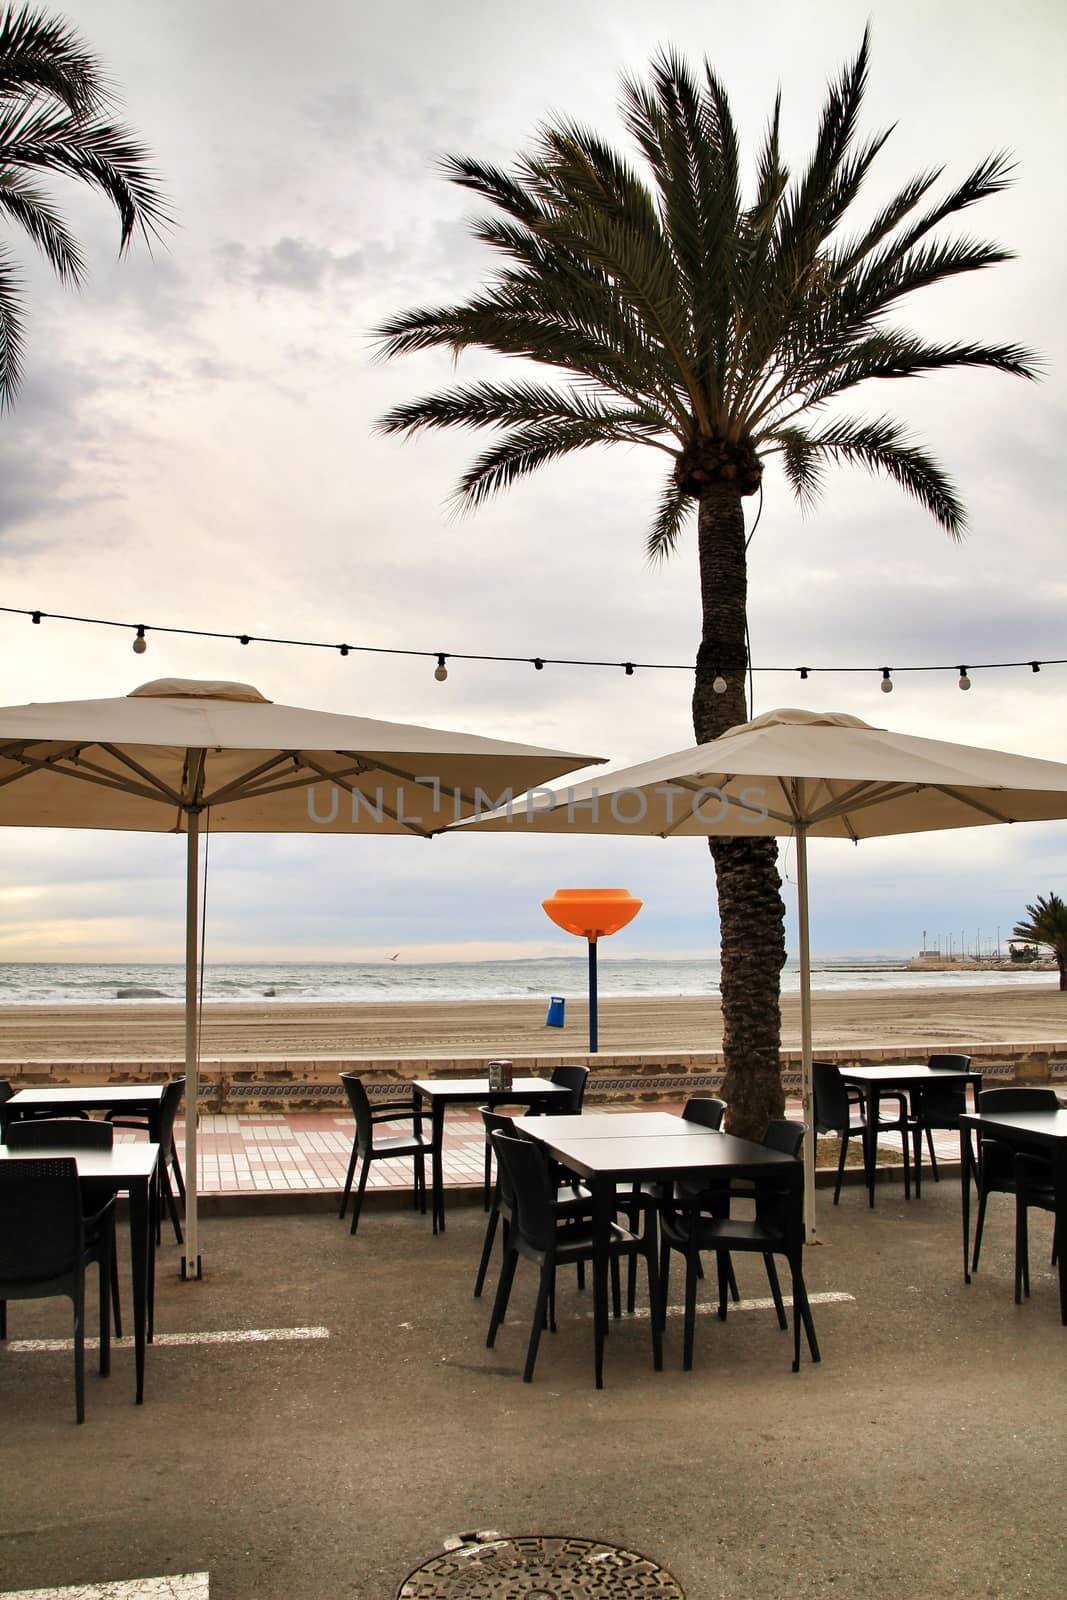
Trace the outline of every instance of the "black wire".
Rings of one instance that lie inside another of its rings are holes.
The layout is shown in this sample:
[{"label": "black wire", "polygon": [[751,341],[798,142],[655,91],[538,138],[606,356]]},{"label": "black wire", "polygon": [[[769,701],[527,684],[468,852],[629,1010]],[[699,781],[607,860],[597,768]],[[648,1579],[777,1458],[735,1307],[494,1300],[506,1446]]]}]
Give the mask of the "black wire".
[{"label": "black wire", "polygon": [[[0,614],[23,616],[39,621],[57,620],[129,631],[211,639],[228,639],[245,645],[255,643],[354,653],[371,653],[412,658],[436,659],[442,655],[446,661],[494,662],[507,664],[552,665],[622,669],[628,676],[637,670],[693,671],[692,663],[643,662],[631,660],[613,661],[589,658],[553,658],[545,655],[525,656],[371,646],[183,627],[121,621],[0,605]],[[960,670],[958,662],[885,667],[882,663],[876,666],[753,666],[749,660],[748,673],[823,674],[848,674],[940,672]],[[1036,672],[1045,666],[1067,665],[1067,658],[1031,658],[1009,661],[970,662],[968,672],[1024,667]],[[720,671],[731,671],[731,663],[720,663]]]}]

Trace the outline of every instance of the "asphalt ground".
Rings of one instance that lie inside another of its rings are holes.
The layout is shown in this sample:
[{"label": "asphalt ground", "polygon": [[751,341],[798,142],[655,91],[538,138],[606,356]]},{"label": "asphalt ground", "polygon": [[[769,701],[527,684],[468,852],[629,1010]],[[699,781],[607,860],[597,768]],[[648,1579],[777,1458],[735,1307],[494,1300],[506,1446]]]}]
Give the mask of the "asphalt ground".
[{"label": "asphalt ground", "polygon": [[[149,1349],[145,1406],[133,1405],[133,1351],[119,1349],[108,1381],[95,1376],[95,1345],[88,1346],[87,1423],[75,1425],[71,1354],[19,1352],[10,1341],[70,1335],[68,1302],[12,1303],[8,1349],[0,1349],[0,1593],[206,1570],[213,1600],[393,1600],[404,1577],[460,1533],[486,1529],[602,1540],[645,1553],[676,1577],[689,1600],[823,1600],[827,1596],[1057,1600],[1067,1591],[1066,1506],[1067,1330],[1060,1325],[1047,1215],[1031,1213],[1032,1300],[1012,1303],[1011,1200],[992,1197],[980,1273],[969,1288],[962,1282],[958,1179],[947,1180],[906,1205],[899,1185],[881,1186],[873,1213],[861,1188],[846,1189],[838,1209],[820,1192],[820,1245],[805,1252],[809,1292],[853,1297],[813,1308],[824,1361],[790,1372],[791,1343],[768,1308],[699,1316],[694,1371],[681,1371],[681,1316],[669,1318],[664,1372],[653,1373],[646,1317],[611,1324],[604,1391],[593,1389],[591,1299],[561,1274],[558,1334],[544,1336],[533,1384],[521,1383],[535,1272],[521,1262],[511,1313],[493,1352],[484,1347],[490,1304],[471,1295],[485,1217],[472,1203],[450,1202],[447,1234],[435,1239],[426,1219],[394,1202],[367,1209],[356,1238],[329,1212],[210,1216],[203,1224],[204,1281],[180,1283],[169,1240],[160,1259],[156,1324],[160,1335],[319,1326],[329,1337],[304,1341],[154,1346]],[[735,1258],[743,1298],[767,1296],[761,1260]],[[680,1300],[681,1274],[675,1265],[671,1299]]]}]

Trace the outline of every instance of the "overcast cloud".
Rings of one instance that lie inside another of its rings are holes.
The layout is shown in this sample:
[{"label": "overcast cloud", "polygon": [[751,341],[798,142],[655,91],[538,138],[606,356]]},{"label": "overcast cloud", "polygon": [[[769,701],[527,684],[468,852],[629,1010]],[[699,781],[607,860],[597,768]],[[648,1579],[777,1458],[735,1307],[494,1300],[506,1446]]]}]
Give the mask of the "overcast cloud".
[{"label": "overcast cloud", "polygon": [[[622,146],[617,83],[667,43],[715,63],[751,151],[781,81],[787,146],[796,161],[809,150],[824,87],[874,23],[866,130],[897,126],[868,183],[871,211],[914,172],[944,161],[948,183],[993,149],[1015,152],[1017,184],[967,217],[965,228],[1015,249],[1018,260],[917,300],[905,320],[926,333],[1027,343],[1045,359],[1040,385],[977,372],[891,386],[866,406],[903,416],[955,476],[971,515],[968,540],[953,545],[918,506],[857,470],[829,474],[820,508],[803,517],[773,467],[751,556],[752,657],[762,668],[897,666],[1067,657],[1061,460],[1064,434],[1063,8],[1037,0],[1006,8],[967,0],[844,0],[823,4],[547,0],[533,10],[495,3],[227,0],[72,0],[56,8],[83,32],[123,92],[127,117],[153,149],[177,222],[164,244],[116,263],[117,222],[94,195],[63,191],[92,269],[81,293],[61,289],[19,236],[4,232],[25,274],[29,318],[24,391],[0,424],[0,586],[4,605],[157,623],[438,651],[690,663],[700,628],[693,538],[667,566],[649,569],[643,550],[663,468],[640,452],[608,451],[545,470],[475,516],[456,521],[447,501],[478,437],[376,438],[371,425],[391,405],[450,379],[443,356],[377,365],[368,331],[391,312],[472,292],[489,256],[463,229],[471,203],[435,170],[445,151],[510,163],[549,113],[570,113]],[[710,862],[702,842],[480,837],[432,841],[215,839],[208,958],[334,958],[571,952],[538,907],[554,888],[583,881],[626,885],[646,903],[614,954],[715,950],[718,936]],[[119,694],[152,676],[242,678],[275,699],[603,754],[618,766],[691,744],[688,674],[455,663],[439,685],[429,662],[152,636],[143,658],[113,631],[0,616],[5,703]],[[925,930],[1002,936],[1037,893],[1064,889],[1066,828],[1043,826],[812,849],[812,927],[816,952],[912,951]],[[0,949],[9,959],[181,957],[182,843],[174,839],[7,831],[0,839]],[[757,673],[755,711],[786,704],[850,712],[878,725],[1067,760],[1063,667],[973,674],[971,694],[960,694],[955,673],[899,675],[893,696],[879,693],[879,673]],[[486,357],[459,372],[497,371]]]}]

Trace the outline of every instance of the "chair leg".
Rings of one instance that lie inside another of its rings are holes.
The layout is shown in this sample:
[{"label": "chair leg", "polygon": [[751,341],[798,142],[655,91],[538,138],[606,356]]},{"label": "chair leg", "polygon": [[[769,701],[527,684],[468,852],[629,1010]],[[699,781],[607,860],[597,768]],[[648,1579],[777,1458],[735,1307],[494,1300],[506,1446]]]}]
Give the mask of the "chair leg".
[{"label": "chair leg", "polygon": [[645,1242],[644,1252],[648,1278],[649,1316],[651,1328],[654,1364],[654,1370],[661,1371],[663,1364],[662,1337],[662,1317],[659,1300],[660,1292],[656,1261],[656,1246],[654,1237],[649,1237]]},{"label": "chair leg", "polygon": [[977,1271],[983,1234],[987,1201],[989,1191],[980,1185],[973,1255],[971,1267],[972,1273]]},{"label": "chair leg", "polygon": [[114,1249],[114,1228],[112,1219],[109,1238],[105,1239],[99,1262],[98,1291],[99,1309],[99,1371],[102,1378],[110,1375],[111,1292],[113,1284]]},{"label": "chair leg", "polygon": [[910,1200],[911,1190],[911,1164],[909,1150],[909,1135],[906,1127],[902,1133],[902,1144],[904,1175],[905,1201]]},{"label": "chair leg", "polygon": [[671,1251],[668,1241],[661,1235],[659,1252],[658,1275],[659,1301],[659,1309],[661,1328],[665,1328],[666,1323]]},{"label": "chair leg", "polygon": [[492,1170],[492,1154],[491,1143],[487,1133],[484,1142],[483,1169],[483,1210],[487,1212],[491,1211],[493,1193]]},{"label": "chair leg", "polygon": [[494,1206],[489,1215],[474,1290],[474,1297],[479,1298],[482,1293],[499,1219],[499,1210]]},{"label": "chair leg", "polygon": [[494,1346],[497,1332],[505,1317],[518,1258],[517,1252],[509,1248],[505,1252],[486,1341],[487,1349]]},{"label": "chair leg", "polygon": [[76,1420],[78,1424],[84,1423],[85,1417],[84,1341],[84,1278],[83,1274],[74,1294],[74,1349],[76,1400]]},{"label": "chair leg", "polygon": [[4,1300],[0,1300],[0,1340],[7,1339],[7,1302]]},{"label": "chair leg", "polygon": [[110,1266],[109,1273],[113,1331],[116,1338],[122,1338],[122,1327],[117,1250],[117,1241],[113,1233],[112,1237]]},{"label": "chair leg", "polygon": [[414,1157],[414,1205],[422,1215],[426,1214],[425,1158],[421,1152]]},{"label": "chair leg", "polygon": [[799,1371],[799,1332],[802,1321],[813,1363],[821,1362],[821,1358],[803,1274],[801,1257],[789,1257],[792,1280],[794,1307],[794,1355],[793,1372]]},{"label": "chair leg", "polygon": [[1021,1304],[1020,1289],[1026,1298],[1030,1297],[1028,1246],[1028,1226],[1027,1209],[1025,1196],[1017,1192],[1015,1199],[1015,1247],[1014,1296],[1015,1304]]},{"label": "chair leg", "polygon": [[726,1320],[727,1314],[727,1302],[729,1286],[729,1277],[733,1267],[727,1252],[719,1251],[716,1255],[716,1261],[718,1288],[718,1316],[720,1320]]},{"label": "chair leg", "polygon": [[[163,1163],[160,1168],[161,1189],[178,1244],[183,1244],[183,1237],[177,1210],[177,1206],[168,1171],[167,1165]],[[161,1208],[157,1226],[157,1245],[161,1244],[161,1221],[162,1213]]]},{"label": "chair leg", "polygon": [[766,1269],[780,1329],[785,1330],[788,1326],[776,1267],[772,1253],[766,1253],[763,1258]]},{"label": "chair leg", "polygon": [[342,1195],[341,1203],[338,1215],[342,1219],[344,1218],[351,1189],[358,1153],[358,1143],[354,1140]]},{"label": "chair leg", "polygon": [[925,1129],[926,1140],[930,1161],[932,1175],[935,1182],[940,1182],[939,1173],[932,1135],[932,1130],[928,1124]]},{"label": "chair leg", "polygon": [[695,1252],[687,1253],[686,1258],[683,1352],[683,1370],[689,1371],[692,1367],[695,1326],[697,1280],[695,1265],[699,1255]]},{"label": "chair leg", "polygon": [[354,1235],[357,1231],[362,1204],[370,1169],[370,1161],[365,1156],[362,1161],[358,1184],[353,1204],[353,1215],[349,1234]]},{"label": "chair leg", "polygon": [[172,1145],[170,1156],[170,1163],[180,1198],[185,1201],[185,1183],[176,1149]]},{"label": "chair leg", "polygon": [[610,1260],[612,1304],[612,1314],[616,1320],[621,1318],[621,1292],[619,1258],[617,1254],[613,1253]]},{"label": "chair leg", "polygon": [[542,1329],[552,1292],[554,1276],[554,1264],[547,1260],[542,1267],[523,1376],[523,1382],[528,1383],[532,1381]]},{"label": "chair leg", "polygon": [[848,1146],[849,1135],[847,1131],[841,1134],[840,1151],[833,1201],[834,1206],[838,1205]]}]

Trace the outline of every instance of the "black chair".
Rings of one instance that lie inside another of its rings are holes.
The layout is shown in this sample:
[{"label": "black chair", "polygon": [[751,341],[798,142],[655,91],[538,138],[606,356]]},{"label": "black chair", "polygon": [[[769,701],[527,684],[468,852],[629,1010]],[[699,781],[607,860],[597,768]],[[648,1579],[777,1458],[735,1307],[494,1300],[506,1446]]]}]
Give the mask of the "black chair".
[{"label": "black chair", "polygon": [[[482,1293],[498,1225],[503,1224],[502,1238],[503,1248],[506,1254],[508,1230],[515,1217],[516,1203],[509,1175],[498,1167],[492,1199],[474,1290],[474,1297],[479,1298]],[[556,1188],[556,1204],[558,1212],[573,1218],[591,1215],[592,1197],[588,1190],[568,1182]],[[513,1117],[499,1113],[486,1106],[480,1108],[487,1140],[495,1133],[503,1133],[509,1137],[527,1137],[514,1127]],[[577,1262],[578,1288],[584,1288],[584,1261]]]},{"label": "black chair", "polygon": [[[167,1082],[161,1097],[156,1127],[160,1149],[159,1172],[161,1199],[165,1201],[178,1245],[184,1241],[170,1174],[172,1173],[180,1198],[185,1201],[185,1184],[173,1137],[174,1123],[185,1091],[185,1077],[178,1077]],[[106,1113],[106,1120],[117,1128],[152,1131],[152,1121],[145,1115],[133,1115],[116,1110]],[[157,1244],[161,1243],[161,1212],[157,1219]]]},{"label": "black chair", "polygon": [[[569,1088],[571,1093],[569,1102],[558,1103],[554,1100],[548,1108],[543,1105],[529,1108],[528,1115],[543,1115],[548,1109],[552,1115],[578,1115],[582,1112],[585,1092],[591,1069],[585,1066],[561,1064],[552,1070],[549,1081],[556,1086]],[[493,1192],[493,1148],[490,1134],[487,1128],[485,1139],[483,1182],[483,1207],[489,1211]]]},{"label": "black chair", "polygon": [[803,1276],[803,1170],[798,1160],[806,1130],[803,1123],[779,1120],[769,1123],[763,1142],[765,1147],[793,1157],[798,1165],[787,1181],[776,1171],[752,1179],[753,1189],[727,1189],[726,1207],[734,1197],[754,1200],[755,1216],[747,1220],[724,1213],[724,1185],[718,1185],[701,1195],[676,1195],[662,1207],[660,1223],[660,1277],[664,1318],[667,1299],[670,1252],[674,1249],[684,1256],[686,1264],[683,1352],[683,1370],[692,1369],[699,1259],[701,1251],[716,1251],[720,1319],[726,1319],[731,1255],[735,1252],[756,1252],[763,1256],[780,1328],[788,1327],[774,1257],[785,1254],[790,1266],[793,1290],[793,1372],[800,1370],[800,1327],[803,1323],[813,1363],[821,1360]]},{"label": "black chair", "polygon": [[[542,1329],[546,1322],[555,1332],[554,1297],[557,1266],[594,1260],[595,1250],[591,1226],[585,1216],[576,1217],[558,1205],[548,1161],[541,1146],[531,1141],[493,1132],[495,1156],[514,1196],[516,1213],[508,1229],[506,1248],[486,1343],[491,1349],[505,1316],[519,1255],[539,1268],[539,1285],[522,1381],[531,1382]],[[608,1243],[609,1261],[617,1266],[621,1257],[641,1254],[647,1266],[654,1367],[662,1369],[662,1336],[654,1237],[650,1233],[639,1237],[617,1223],[611,1223]]]},{"label": "black chair", "polygon": [[[1015,1298],[1020,1301],[1020,1286],[1024,1281],[1029,1294],[1027,1210],[1031,1204],[1054,1210],[1054,1204],[1047,1206],[1044,1197],[1052,1191],[1052,1166],[1048,1158],[1039,1153],[1026,1152],[1024,1165],[1017,1165],[1015,1147],[992,1136],[982,1136],[979,1141],[978,1162],[978,1208],[971,1270],[977,1272],[988,1198],[991,1193],[1010,1193],[1016,1200],[1015,1258]],[[980,1091],[978,1098],[978,1112],[1055,1111],[1061,1108],[1056,1091],[1050,1088],[1007,1087]],[[1053,1262],[1056,1258],[1058,1241],[1054,1236]],[[1019,1192],[1020,1178],[1023,1186],[1023,1196]]]},{"label": "black chair", "polygon": [[[707,1094],[690,1095],[683,1106],[682,1119],[712,1131],[719,1131],[727,1108],[727,1101]],[[657,1210],[672,1193],[671,1187],[658,1182],[635,1184],[623,1208],[628,1214],[630,1228],[636,1229],[638,1217],[634,1207],[643,1195],[646,1205],[650,1200]],[[635,1309],[636,1281],[636,1260],[631,1258],[628,1268],[627,1297],[627,1308],[630,1313]],[[701,1193],[708,1187],[697,1179],[680,1179],[676,1187],[680,1193]],[[731,1292],[735,1301],[740,1297],[731,1267]],[[703,1277],[703,1268],[698,1264],[699,1275]],[[658,1228],[658,1214],[654,1222]]]},{"label": "black chair", "polygon": [[41,1157],[0,1162],[0,1338],[7,1338],[7,1301],[69,1295],[73,1305],[73,1321],[77,1423],[85,1422],[84,1348],[85,1268],[95,1261],[99,1267],[99,1371],[105,1378],[110,1373],[110,1327],[108,1285],[111,1280],[114,1237],[114,1195],[92,1217],[85,1217],[76,1161],[70,1157]]},{"label": "black chair", "polygon": [[[965,1085],[958,1083],[941,1086],[930,1085],[924,1086],[915,1110],[921,1131],[925,1136],[934,1182],[940,1182],[932,1135],[933,1130],[960,1130],[959,1118],[967,1110]],[[952,1073],[966,1072],[970,1069],[971,1055],[944,1053],[931,1055],[927,1064],[931,1070]]]},{"label": "black chair", "polygon": [[[833,1062],[812,1061],[815,1128],[817,1133],[832,1133],[839,1136],[841,1144],[833,1201],[834,1206],[838,1204],[849,1138],[865,1139],[867,1132],[866,1104],[861,1091],[845,1084],[840,1069]],[[906,1097],[900,1092],[884,1096],[897,1102],[897,1116],[883,1116],[879,1108],[878,1133],[900,1132],[902,1139],[905,1187],[905,1198],[910,1198],[909,1138],[914,1138],[918,1149],[918,1120],[910,1116]]]},{"label": "black chair", "polygon": [[[413,1157],[413,1205],[425,1215],[426,1208],[425,1158],[432,1153],[432,1139],[423,1135],[421,1105],[417,1092],[413,1090],[408,1098],[385,1101],[372,1106],[360,1077],[350,1073],[340,1073],[355,1121],[356,1129],[339,1212],[340,1218],[344,1217],[352,1187],[357,1159],[361,1162],[350,1233],[356,1233],[371,1164],[376,1161]],[[376,1131],[380,1126],[401,1120],[412,1122],[411,1134],[379,1137]]]},{"label": "black chair", "polygon": [[[111,1150],[113,1146],[113,1129],[106,1121],[94,1120],[83,1116],[61,1117],[50,1116],[12,1122],[8,1128],[6,1141],[10,1149],[44,1151],[60,1149]],[[114,1198],[112,1189],[89,1180],[81,1180],[82,1198],[87,1227],[93,1219],[107,1211],[108,1202]],[[117,1249],[113,1238],[110,1253],[110,1279],[114,1336],[122,1337],[122,1323],[119,1291]],[[110,1226],[114,1236],[114,1213],[112,1209]]]}]

